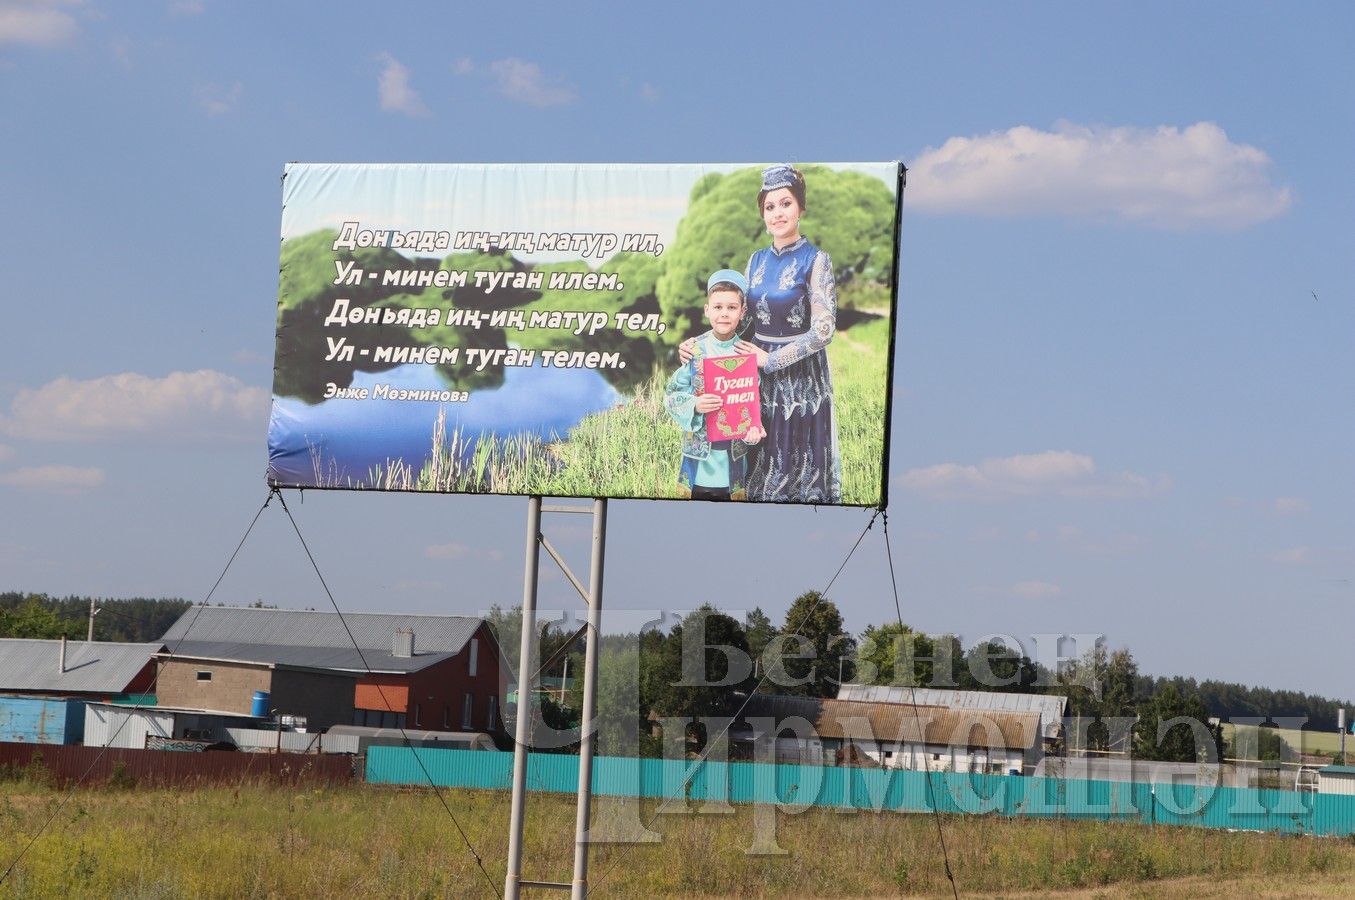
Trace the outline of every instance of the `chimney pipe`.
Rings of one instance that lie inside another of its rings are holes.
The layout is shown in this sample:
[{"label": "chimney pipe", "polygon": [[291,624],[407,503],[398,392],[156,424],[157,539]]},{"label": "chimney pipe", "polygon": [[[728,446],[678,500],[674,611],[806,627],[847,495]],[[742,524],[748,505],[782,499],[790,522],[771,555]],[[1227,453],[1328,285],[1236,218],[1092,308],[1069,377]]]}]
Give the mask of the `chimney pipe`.
[{"label": "chimney pipe", "polygon": [[60,638],[59,661],[59,673],[63,675],[66,671],[67,638],[64,633]]},{"label": "chimney pipe", "polygon": [[392,656],[398,658],[411,658],[414,654],[414,633],[412,629],[399,629],[394,632],[393,639]]}]

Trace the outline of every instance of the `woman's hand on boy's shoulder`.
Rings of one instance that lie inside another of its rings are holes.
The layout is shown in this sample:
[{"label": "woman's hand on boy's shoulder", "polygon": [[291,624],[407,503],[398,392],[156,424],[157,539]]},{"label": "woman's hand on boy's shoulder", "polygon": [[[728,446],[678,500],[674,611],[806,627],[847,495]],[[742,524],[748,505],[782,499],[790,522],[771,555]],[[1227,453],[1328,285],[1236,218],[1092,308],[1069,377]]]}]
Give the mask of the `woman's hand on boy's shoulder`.
[{"label": "woman's hand on boy's shoulder", "polygon": [[694,337],[690,337],[680,344],[678,350],[681,364],[686,364],[694,357],[698,340]]},{"label": "woman's hand on boy's shoulder", "polygon": [[756,357],[758,369],[762,369],[766,367],[769,356],[768,352],[757,345],[751,342],[744,340],[735,344],[734,350],[741,354],[750,354]]}]

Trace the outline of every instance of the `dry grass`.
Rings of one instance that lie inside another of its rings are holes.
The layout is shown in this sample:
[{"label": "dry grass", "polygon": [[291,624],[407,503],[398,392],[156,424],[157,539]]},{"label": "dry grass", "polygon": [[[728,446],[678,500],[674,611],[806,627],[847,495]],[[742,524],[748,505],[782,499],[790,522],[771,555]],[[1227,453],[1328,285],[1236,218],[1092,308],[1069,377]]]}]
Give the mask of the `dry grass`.
[{"label": "dry grass", "polygon": [[[488,897],[494,895],[436,799],[428,792],[358,786],[339,789],[296,789],[245,786],[196,790],[78,792],[0,890],[0,897]],[[1344,894],[1355,868],[1355,845],[1348,841],[1083,822],[947,816],[942,821],[961,894],[1006,896],[1078,888],[1087,896],[1326,896]],[[664,835],[661,844],[601,845],[594,852],[591,873],[595,897],[708,896],[809,896],[862,897],[949,894],[931,816],[818,810],[779,817],[774,836],[785,855],[749,855],[756,836],[753,807],[741,807],[723,815],[663,814],[655,829]],[[529,798],[524,877],[568,881],[572,862],[573,797],[536,794]],[[504,793],[452,790],[445,795],[482,858],[497,890],[502,886],[509,798]],[[0,871],[48,816],[61,796],[47,788],[21,782],[0,785]],[[634,819],[635,801],[600,800],[599,815]],[[638,810],[647,822],[655,805],[646,801]]]}]

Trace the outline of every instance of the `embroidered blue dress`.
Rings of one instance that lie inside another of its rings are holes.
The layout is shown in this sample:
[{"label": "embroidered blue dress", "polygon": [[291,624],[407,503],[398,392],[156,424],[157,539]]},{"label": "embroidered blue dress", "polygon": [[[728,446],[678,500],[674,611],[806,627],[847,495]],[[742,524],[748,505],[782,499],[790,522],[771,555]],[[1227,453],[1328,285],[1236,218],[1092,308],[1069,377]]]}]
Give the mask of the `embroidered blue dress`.
[{"label": "embroidered blue dress", "polygon": [[760,380],[762,420],[768,436],[759,444],[749,448],[748,496],[751,500],[776,502],[837,503],[841,501],[840,468],[831,379],[826,349],[835,332],[836,292],[831,259],[803,237],[783,248],[768,247],[754,252],[748,261],[748,308],[754,331],[751,340],[770,354]]}]

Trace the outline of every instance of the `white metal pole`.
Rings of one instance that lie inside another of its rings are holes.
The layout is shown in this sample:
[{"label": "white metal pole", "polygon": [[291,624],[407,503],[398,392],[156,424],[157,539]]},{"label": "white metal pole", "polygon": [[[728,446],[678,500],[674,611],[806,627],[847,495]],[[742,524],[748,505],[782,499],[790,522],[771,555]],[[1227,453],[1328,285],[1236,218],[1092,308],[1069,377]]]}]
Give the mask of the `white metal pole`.
[{"label": "white metal pole", "polygon": [[596,693],[598,669],[598,648],[601,623],[607,504],[606,499],[595,499],[593,506],[593,524],[589,587],[589,600],[581,726],[581,737],[577,800],[574,869],[571,894],[572,900],[585,900],[587,893],[587,878],[591,805],[591,780],[596,739],[595,728]]},{"label": "white metal pole", "polygon": [[530,681],[535,668],[536,653],[536,609],[541,509],[541,497],[529,497],[525,560],[519,661],[517,677],[517,701],[512,794],[507,869],[504,888],[504,900],[517,900],[520,892],[524,813],[529,742],[535,692]]}]

